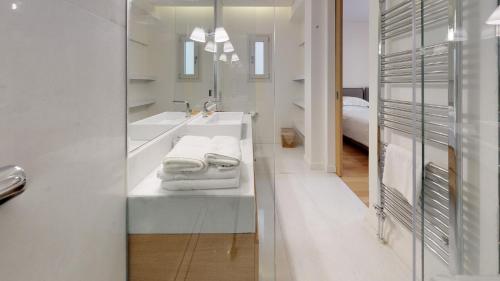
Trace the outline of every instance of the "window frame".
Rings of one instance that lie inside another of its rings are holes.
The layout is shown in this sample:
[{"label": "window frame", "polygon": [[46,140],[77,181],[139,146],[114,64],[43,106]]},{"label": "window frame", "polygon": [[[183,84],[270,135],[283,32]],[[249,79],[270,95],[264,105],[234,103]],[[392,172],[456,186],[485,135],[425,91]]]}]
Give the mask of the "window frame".
[{"label": "window frame", "polygon": [[[178,62],[178,81],[195,81],[200,80],[200,47],[198,43],[192,40],[186,35],[179,35],[178,49],[179,53]],[[193,42],[194,52],[194,74],[185,74],[185,55],[186,57],[185,50],[185,42]]]},{"label": "window frame", "polygon": [[[266,34],[257,34],[249,36],[249,81],[267,81],[271,80],[271,70],[272,66],[271,55],[271,36]],[[255,55],[255,44],[258,42],[264,42],[264,74],[256,74],[255,71],[256,64]]]}]

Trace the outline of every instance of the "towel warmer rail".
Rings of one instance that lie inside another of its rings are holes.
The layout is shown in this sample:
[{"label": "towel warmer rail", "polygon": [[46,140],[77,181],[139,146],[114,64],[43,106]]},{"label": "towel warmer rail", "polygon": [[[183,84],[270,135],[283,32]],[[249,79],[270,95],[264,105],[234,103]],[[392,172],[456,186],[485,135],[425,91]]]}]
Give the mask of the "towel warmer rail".
[{"label": "towel warmer rail", "polygon": [[[460,162],[458,156],[461,152],[461,144],[458,139],[459,133],[458,119],[461,115],[459,98],[461,83],[460,78],[461,56],[460,41],[451,40],[418,48],[412,47],[406,50],[391,52],[391,44],[395,39],[401,49],[401,39],[409,39],[415,41],[415,32],[423,32],[429,28],[439,31],[441,26],[446,26],[446,30],[459,30],[461,23],[461,10],[457,0],[409,0],[390,6],[390,0],[379,0],[380,5],[379,24],[378,130],[379,140],[379,201],[375,208],[379,217],[378,234],[380,240],[384,242],[384,220],[388,214],[410,231],[414,231],[424,245],[455,272],[459,272],[460,244],[458,200],[460,193]],[[449,155],[449,168],[445,169],[432,163],[427,164],[423,172],[422,189],[418,204],[415,208],[398,192],[382,184],[382,180],[386,143],[384,139],[389,134],[412,137],[426,145],[432,145]],[[415,91],[415,87],[448,87],[448,104],[413,103],[407,99],[394,98],[392,85],[410,88]],[[420,20],[413,21],[413,14]],[[443,38],[450,38],[450,34],[446,34]]]}]

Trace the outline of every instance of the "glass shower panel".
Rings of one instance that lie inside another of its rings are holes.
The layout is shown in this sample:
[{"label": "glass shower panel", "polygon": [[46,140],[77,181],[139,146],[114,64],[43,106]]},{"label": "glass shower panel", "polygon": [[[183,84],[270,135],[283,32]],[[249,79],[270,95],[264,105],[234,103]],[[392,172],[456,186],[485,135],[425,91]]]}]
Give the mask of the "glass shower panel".
[{"label": "glass shower panel", "polygon": [[[379,114],[379,148],[380,186],[379,203],[376,207],[379,219],[379,238],[393,248],[410,265],[414,275],[407,278],[419,278],[419,272],[422,267],[420,226],[418,201],[414,195],[418,188],[415,179],[420,177],[420,167],[418,159],[422,158],[422,140],[419,135],[422,128],[420,116],[422,111],[421,100],[422,87],[421,80],[421,65],[419,59],[422,53],[421,26],[421,20],[422,16],[419,9],[420,1],[381,1],[380,66],[378,110]],[[400,178],[405,179],[405,190],[396,188],[390,170],[401,170]],[[401,159],[396,168],[395,164],[397,157]],[[394,240],[395,235],[400,238]]]},{"label": "glass shower panel", "polygon": [[[275,37],[275,9],[280,9],[271,5],[258,6],[258,4],[243,6],[236,4],[224,3],[219,20],[231,37],[231,46],[225,46],[226,51],[222,51],[217,55],[218,67],[218,95],[217,102],[220,110],[233,112],[238,111],[248,113],[252,116],[254,152],[255,184],[258,223],[259,251],[259,280],[266,281],[275,280],[274,241],[274,150],[273,145],[275,138],[275,85],[276,81],[274,75],[263,75],[268,64],[273,74],[272,65],[265,59],[270,59],[269,54],[274,53],[274,46],[271,39]],[[255,44],[255,38],[268,38],[260,44]]]},{"label": "glass shower panel", "polygon": [[497,7],[497,0],[461,0],[439,1],[422,1],[420,7],[423,24],[421,64],[423,89],[421,99],[422,109],[420,117],[422,121],[422,169],[420,183],[422,187],[420,197],[423,245],[420,253],[423,258],[422,280],[500,280],[499,269],[499,234],[498,111],[498,26],[486,23]]},{"label": "glass shower panel", "polygon": [[[152,118],[161,125],[168,122],[161,113],[180,113],[183,121],[141,143],[129,157],[128,242],[129,280],[253,280],[274,281],[274,201],[275,81],[272,61],[275,32],[275,8],[270,2],[250,1],[204,1],[181,0],[177,1],[130,0],[129,11],[128,65],[129,77],[128,98],[147,99],[149,104],[136,106],[129,111],[128,118],[143,131],[155,129],[157,124],[143,124],[143,118]],[[221,144],[220,139],[229,141],[220,146],[237,151],[239,145],[241,158],[233,168],[208,160],[208,149]],[[252,47],[249,43],[256,38],[260,40],[257,48],[259,63],[258,71],[252,70]],[[180,158],[189,158],[188,163],[168,165]],[[289,19],[289,13],[282,13],[282,18]],[[185,154],[175,158],[176,153]]]},{"label": "glass shower panel", "polygon": [[416,274],[418,280],[429,280],[425,273],[431,271],[440,274],[446,273],[450,259],[449,245],[452,240],[449,230],[451,217],[449,212],[448,185],[448,174],[449,166],[448,155],[452,154],[448,149],[449,119],[448,98],[450,90],[448,75],[451,75],[448,70],[451,64],[449,57],[451,53],[448,40],[448,33],[449,11],[448,1],[421,1],[417,6],[419,17],[419,35],[418,60],[417,67],[420,89],[418,100],[418,121],[421,133],[419,147],[420,152],[416,159],[418,171],[416,181],[416,198],[418,202],[419,213],[417,234],[419,238],[417,245],[416,258],[419,261]]}]

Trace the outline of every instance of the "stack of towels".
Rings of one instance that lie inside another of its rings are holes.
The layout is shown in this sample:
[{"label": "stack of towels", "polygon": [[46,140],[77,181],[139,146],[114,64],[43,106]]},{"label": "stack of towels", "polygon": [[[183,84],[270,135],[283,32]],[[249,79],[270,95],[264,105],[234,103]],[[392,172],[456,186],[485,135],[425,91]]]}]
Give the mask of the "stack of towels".
[{"label": "stack of towels", "polygon": [[162,187],[168,190],[195,190],[216,189],[235,188],[239,187],[240,179],[240,168],[241,156],[240,141],[234,137],[224,136],[218,136],[211,138],[199,136],[184,136],[166,156],[163,160],[162,167],[158,172],[158,177],[162,182]]}]

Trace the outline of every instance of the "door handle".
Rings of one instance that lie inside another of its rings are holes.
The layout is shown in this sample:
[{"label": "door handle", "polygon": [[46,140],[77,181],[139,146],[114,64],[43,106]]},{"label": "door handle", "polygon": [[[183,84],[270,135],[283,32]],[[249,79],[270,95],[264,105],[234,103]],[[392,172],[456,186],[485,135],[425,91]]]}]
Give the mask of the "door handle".
[{"label": "door handle", "polygon": [[6,166],[0,168],[0,205],[1,205],[14,198],[24,192],[27,179],[25,172],[21,167],[15,166]]}]

